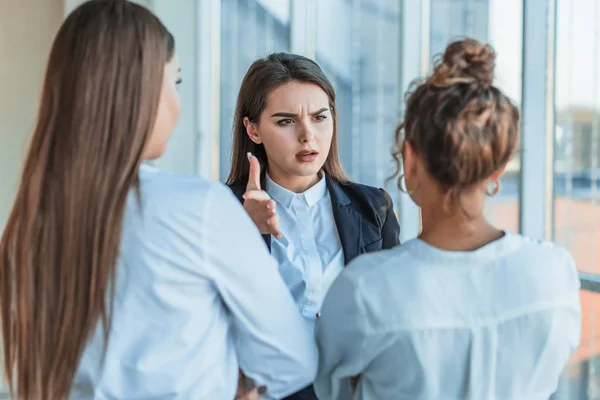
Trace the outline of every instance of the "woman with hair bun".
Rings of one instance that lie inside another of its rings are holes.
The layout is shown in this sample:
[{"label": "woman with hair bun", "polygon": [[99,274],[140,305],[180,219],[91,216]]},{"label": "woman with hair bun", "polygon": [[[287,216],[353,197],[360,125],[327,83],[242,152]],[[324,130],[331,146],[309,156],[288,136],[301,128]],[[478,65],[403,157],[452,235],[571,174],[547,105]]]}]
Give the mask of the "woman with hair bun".
[{"label": "woman with hair bun", "polygon": [[397,183],[422,209],[422,231],[418,237],[399,247],[359,257],[343,271],[326,296],[317,328],[317,341],[320,352],[319,370],[314,389],[320,399],[473,399],[547,399],[555,392],[561,372],[579,343],[581,315],[579,300],[579,279],[573,259],[567,250],[553,243],[531,239],[496,228],[487,221],[483,212],[485,197],[498,194],[500,178],[517,144],[519,127],[519,110],[494,84],[495,53],[490,46],[468,39],[450,44],[431,75],[411,93],[407,100],[404,123],[397,129],[395,159],[403,172]]}]

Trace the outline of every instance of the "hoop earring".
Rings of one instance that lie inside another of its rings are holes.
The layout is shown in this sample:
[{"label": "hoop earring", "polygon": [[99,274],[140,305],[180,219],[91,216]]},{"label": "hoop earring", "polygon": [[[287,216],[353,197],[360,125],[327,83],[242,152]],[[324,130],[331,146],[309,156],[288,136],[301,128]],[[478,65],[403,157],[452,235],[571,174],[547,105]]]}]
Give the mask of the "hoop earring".
[{"label": "hoop earring", "polygon": [[486,190],[486,194],[491,197],[492,197],[498,194],[500,189],[500,182],[497,180],[495,180],[488,183],[488,186]]},{"label": "hoop earring", "polygon": [[397,186],[399,190],[403,193],[409,193],[406,191],[407,190],[403,188],[402,183],[404,176],[404,174],[401,174],[397,179]]},{"label": "hoop earring", "polygon": [[[405,174],[402,174],[398,177],[397,182],[397,186],[402,193],[409,194],[409,196],[412,192],[407,189],[406,184]],[[403,182],[404,180],[404,184],[403,186]]]}]

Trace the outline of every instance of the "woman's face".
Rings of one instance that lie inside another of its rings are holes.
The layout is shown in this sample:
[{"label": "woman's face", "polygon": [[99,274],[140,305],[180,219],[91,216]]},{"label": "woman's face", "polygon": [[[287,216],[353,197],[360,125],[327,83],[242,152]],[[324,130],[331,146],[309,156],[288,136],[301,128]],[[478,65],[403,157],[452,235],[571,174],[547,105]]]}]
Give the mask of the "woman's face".
[{"label": "woman's face", "polygon": [[180,101],[177,86],[180,82],[180,72],[179,63],[177,57],[173,56],[172,58],[165,66],[159,103],[154,129],[145,150],[144,159],[155,159],[160,157],[165,152],[167,144],[174,130],[180,115]]},{"label": "woman's face", "polygon": [[279,181],[294,178],[303,177],[310,178],[316,176],[322,168],[329,154],[334,128],[333,116],[331,112],[329,99],[325,91],[315,84],[298,82],[290,82],[276,88],[268,95],[266,107],[261,114],[257,124],[251,123],[246,117],[244,121],[249,136],[252,141],[259,144],[263,144],[268,158],[269,172],[272,178],[277,177]]}]

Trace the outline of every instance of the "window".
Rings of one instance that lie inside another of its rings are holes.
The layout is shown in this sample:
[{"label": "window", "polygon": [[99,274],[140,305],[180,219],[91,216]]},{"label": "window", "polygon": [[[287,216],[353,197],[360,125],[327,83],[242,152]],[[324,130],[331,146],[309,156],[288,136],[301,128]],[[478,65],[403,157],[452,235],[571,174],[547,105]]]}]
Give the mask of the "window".
[{"label": "window", "polygon": [[[185,82],[181,89],[183,110],[182,118],[166,155],[158,163],[161,168],[176,172],[196,172],[212,178],[226,179],[230,166],[232,124],[237,94],[244,74],[254,60],[273,52],[290,51],[315,59],[332,82],[337,92],[340,154],[344,167],[352,179],[365,184],[383,186],[392,169],[391,156],[395,128],[401,118],[405,92],[410,82],[431,69],[430,58],[441,53],[449,42],[467,36],[491,43],[497,52],[496,83],[523,111],[527,148],[522,144],[523,156],[517,151],[501,180],[500,194],[488,200],[485,213],[496,226],[540,238],[551,236],[571,251],[581,271],[600,276],[600,215],[598,204],[600,177],[600,0],[551,0],[532,2],[520,0],[253,0],[184,0],[176,7],[167,2],[146,0],[175,34]],[[586,287],[581,296],[584,318],[581,347],[571,361],[555,399],[600,398],[600,380],[597,370],[600,336],[598,311],[600,295]],[[401,195],[391,183],[387,187],[395,202],[401,218],[403,241],[418,234],[419,212],[406,195]],[[554,124],[542,126],[551,116],[552,100],[545,108],[545,99],[550,96],[545,76],[554,76]],[[556,40],[556,52],[553,59],[544,60],[546,50],[532,51],[545,46],[541,38],[546,38],[551,48]],[[554,138],[554,159],[540,155],[547,150],[545,139],[551,145]],[[556,1],[556,22],[544,24],[553,15],[548,12]],[[540,193],[553,182],[554,199],[550,203],[551,191]],[[543,69],[555,65],[555,71]]]},{"label": "window", "polygon": [[220,111],[220,163],[219,176],[221,180],[225,181],[230,171],[232,136],[232,129],[237,97],[243,77],[251,64],[257,59],[275,52],[290,52],[290,0],[222,0],[221,45],[221,64]]},{"label": "window", "polygon": [[[394,131],[399,121],[398,110],[403,97],[400,91],[400,1],[378,0],[356,0],[352,1],[332,0],[320,0],[316,15],[316,60],[336,88],[338,108],[339,149],[343,166],[353,180],[365,184],[382,187],[393,171],[391,154],[394,141]],[[396,191],[391,186],[387,190]]]},{"label": "window", "polygon": [[[599,258],[600,232],[600,210],[598,206],[600,143],[600,0],[557,0],[555,130],[554,177],[554,236],[556,241],[570,250],[580,270],[595,279],[600,272]],[[600,310],[600,294],[582,289],[581,296],[583,319],[581,345],[565,374],[563,382],[556,399],[600,399],[600,318],[596,315]]]},{"label": "window", "polygon": [[[521,100],[522,44],[523,36],[521,20],[522,22],[523,0],[431,0],[431,29],[430,56],[434,57],[442,54],[446,46],[452,41],[466,37],[471,37],[484,42],[489,42],[497,51],[496,70],[496,85],[518,105]],[[500,181],[501,187],[499,194],[487,200],[485,213],[491,222],[497,226],[515,232],[519,230],[520,159],[517,150]],[[513,25],[506,25],[507,20],[519,21]]]}]

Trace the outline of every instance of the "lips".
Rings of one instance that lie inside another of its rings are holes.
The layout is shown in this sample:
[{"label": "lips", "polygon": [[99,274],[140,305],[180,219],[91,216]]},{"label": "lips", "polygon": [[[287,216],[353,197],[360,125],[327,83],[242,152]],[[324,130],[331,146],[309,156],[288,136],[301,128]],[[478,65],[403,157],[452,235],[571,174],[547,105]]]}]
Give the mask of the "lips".
[{"label": "lips", "polygon": [[296,159],[301,162],[312,162],[316,160],[319,153],[315,150],[304,150],[296,154]]}]

